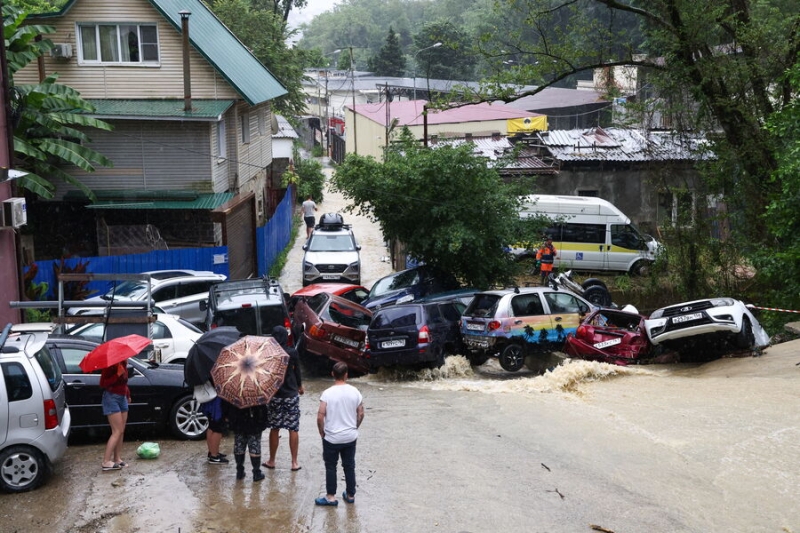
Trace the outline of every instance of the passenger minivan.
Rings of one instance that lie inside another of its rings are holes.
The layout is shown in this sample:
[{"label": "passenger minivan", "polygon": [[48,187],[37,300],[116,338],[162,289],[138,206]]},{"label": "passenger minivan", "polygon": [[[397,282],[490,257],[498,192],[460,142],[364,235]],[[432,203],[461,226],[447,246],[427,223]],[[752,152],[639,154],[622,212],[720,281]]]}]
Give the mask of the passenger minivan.
[{"label": "passenger minivan", "polygon": [[[662,245],[650,236],[641,233],[625,214],[608,201],[597,197],[546,195],[531,195],[524,197],[520,214],[521,218],[544,216],[553,221],[544,233],[552,237],[557,253],[554,263],[556,267],[576,270],[628,272],[634,275],[643,275],[655,259]],[[513,245],[510,250],[519,261],[535,257],[536,251]]]},{"label": "passenger minivan", "polygon": [[27,334],[11,333],[11,323],[0,334],[0,366],[3,378],[0,382],[0,490],[7,492],[22,492],[38,488],[50,476],[54,464],[64,456],[71,427],[71,415],[65,399],[65,387],[61,371],[45,344],[47,337],[46,333],[33,333]]}]

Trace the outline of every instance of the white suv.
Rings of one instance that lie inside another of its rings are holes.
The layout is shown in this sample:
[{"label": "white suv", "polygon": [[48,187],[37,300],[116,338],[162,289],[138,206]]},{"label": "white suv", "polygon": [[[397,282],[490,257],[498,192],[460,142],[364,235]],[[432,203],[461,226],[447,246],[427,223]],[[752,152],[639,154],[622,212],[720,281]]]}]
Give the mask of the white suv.
[{"label": "white suv", "polygon": [[321,282],[342,282],[361,285],[360,256],[359,252],[361,248],[357,243],[350,225],[343,224],[342,216],[337,213],[326,213],[320,219],[320,223],[316,226],[308,240],[303,246],[305,252],[303,260],[303,286]]},{"label": "white suv", "polygon": [[47,335],[43,333],[24,334],[10,333],[11,327],[10,323],[0,334],[0,366],[3,378],[0,382],[0,490],[7,492],[22,492],[34,489],[41,485],[52,472],[52,465],[63,457],[66,450],[71,424],[71,415],[65,399],[65,387],[60,369],[45,345]]},{"label": "white suv", "polygon": [[[207,271],[181,270],[160,270],[141,273],[150,276],[150,293],[151,299],[160,312],[177,315],[197,326],[202,325],[205,320],[205,314],[200,311],[198,305],[200,301],[207,299],[209,290],[212,284],[225,280],[227,276]],[[147,297],[148,288],[146,281],[124,281],[101,296],[89,298],[84,301],[96,303],[109,302],[113,299],[116,302],[143,302]],[[104,311],[104,307],[73,307],[68,310],[68,315],[101,315]]]}]

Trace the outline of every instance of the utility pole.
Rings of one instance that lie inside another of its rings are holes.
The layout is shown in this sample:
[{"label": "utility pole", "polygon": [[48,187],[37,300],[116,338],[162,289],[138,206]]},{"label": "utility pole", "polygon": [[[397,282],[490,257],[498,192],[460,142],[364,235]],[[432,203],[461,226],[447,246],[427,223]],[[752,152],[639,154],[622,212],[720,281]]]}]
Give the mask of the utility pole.
[{"label": "utility pole", "polygon": [[355,82],[354,71],[353,47],[349,47],[350,59],[350,65],[352,84],[352,107],[353,119],[352,128],[353,142],[354,152],[357,156],[358,153],[357,148],[356,120],[356,110],[355,112],[356,100]]}]

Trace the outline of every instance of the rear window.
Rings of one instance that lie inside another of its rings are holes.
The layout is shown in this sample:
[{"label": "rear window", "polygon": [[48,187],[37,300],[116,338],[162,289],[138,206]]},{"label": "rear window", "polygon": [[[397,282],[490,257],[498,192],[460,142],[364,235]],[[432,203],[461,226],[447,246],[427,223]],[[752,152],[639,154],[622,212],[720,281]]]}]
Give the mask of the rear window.
[{"label": "rear window", "polygon": [[31,384],[25,368],[20,363],[2,363],[1,365],[9,402],[24,400],[30,398],[33,392]]},{"label": "rear window", "polygon": [[52,355],[46,346],[34,354],[34,358],[42,369],[46,377],[51,390],[52,391],[57,390],[61,383],[62,379],[62,374]]},{"label": "rear window", "polygon": [[353,328],[367,327],[371,321],[371,316],[356,308],[351,306],[345,305],[340,302],[332,301],[328,309],[328,314],[330,319],[342,325]]},{"label": "rear window", "polygon": [[402,327],[415,326],[418,322],[418,318],[419,306],[411,306],[407,307],[399,306],[381,310],[374,316],[370,326],[374,328],[388,328],[392,327],[397,328]]},{"label": "rear window", "polygon": [[481,293],[475,295],[472,301],[463,314],[464,316],[477,317],[490,317],[494,315],[501,297],[499,295],[489,294],[479,294]]},{"label": "rear window", "polygon": [[287,315],[284,311],[283,306],[279,305],[260,306],[259,310],[261,323],[261,335],[271,335],[272,331],[275,326],[287,326],[286,321]]},{"label": "rear window", "polygon": [[217,326],[229,326],[236,327],[241,333],[254,335],[257,334],[257,324],[255,310],[257,308],[249,307],[247,308],[241,308],[222,311],[217,311],[214,316],[214,324]]}]

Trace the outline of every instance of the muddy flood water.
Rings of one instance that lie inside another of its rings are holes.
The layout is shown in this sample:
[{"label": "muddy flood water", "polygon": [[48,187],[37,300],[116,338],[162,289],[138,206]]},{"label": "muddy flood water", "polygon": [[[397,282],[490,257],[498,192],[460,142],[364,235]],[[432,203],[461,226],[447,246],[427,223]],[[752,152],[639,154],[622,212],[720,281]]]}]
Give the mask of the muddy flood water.
[{"label": "muddy flood water", "polygon": [[[100,471],[104,436],[75,439],[47,485],[32,493],[0,495],[0,531],[7,532],[275,532],[592,532],[800,532],[800,388],[800,340],[771,347],[760,357],[724,359],[700,365],[655,365],[622,368],[600,363],[571,362],[544,375],[504,372],[493,361],[472,369],[463,357],[451,357],[440,371],[386,372],[351,380],[363,392],[366,414],[357,449],[357,496],[353,506],[340,501],[338,508],[316,507],[313,500],[324,493],[324,472],[315,418],[320,394],[331,380],[306,379],[306,394],[301,398],[300,471],[290,472],[287,439],[283,437],[277,465],[262,482],[235,481],[234,466],[207,465],[205,443],[174,441],[162,435],[131,436],[124,446],[129,468],[108,474]],[[135,450],[143,439],[160,442],[161,456],[153,460],[136,459]],[[231,453],[232,437],[223,439],[223,452]]]}]

